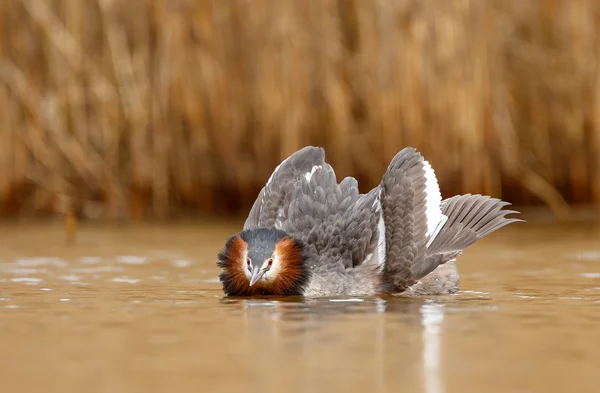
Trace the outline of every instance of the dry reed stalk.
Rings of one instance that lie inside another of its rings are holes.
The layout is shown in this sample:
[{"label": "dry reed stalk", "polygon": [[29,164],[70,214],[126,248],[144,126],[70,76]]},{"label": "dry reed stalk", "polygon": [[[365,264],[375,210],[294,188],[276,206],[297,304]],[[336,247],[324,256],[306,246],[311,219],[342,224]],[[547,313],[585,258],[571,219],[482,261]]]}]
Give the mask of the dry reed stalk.
[{"label": "dry reed stalk", "polygon": [[392,156],[406,144],[419,148],[435,166],[444,195],[479,191],[521,203],[545,203],[560,217],[569,217],[569,203],[594,203],[600,210],[600,134],[599,105],[600,5],[593,0],[506,0],[501,2],[390,0],[227,1],[101,0],[25,0],[0,5],[0,166],[0,214],[76,213],[91,217],[118,218],[171,217],[192,212],[238,211],[247,209],[274,167],[285,157],[305,144],[323,145],[339,176],[356,175],[364,191],[376,184]]}]

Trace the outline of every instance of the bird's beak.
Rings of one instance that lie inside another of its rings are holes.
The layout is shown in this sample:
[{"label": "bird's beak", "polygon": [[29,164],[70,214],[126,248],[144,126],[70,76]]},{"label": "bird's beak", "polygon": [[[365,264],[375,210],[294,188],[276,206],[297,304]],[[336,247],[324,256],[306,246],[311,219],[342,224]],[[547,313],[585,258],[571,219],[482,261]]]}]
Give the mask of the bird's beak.
[{"label": "bird's beak", "polygon": [[252,274],[250,281],[249,286],[251,286],[257,282],[264,274],[266,271],[266,269],[262,269],[254,268]]}]

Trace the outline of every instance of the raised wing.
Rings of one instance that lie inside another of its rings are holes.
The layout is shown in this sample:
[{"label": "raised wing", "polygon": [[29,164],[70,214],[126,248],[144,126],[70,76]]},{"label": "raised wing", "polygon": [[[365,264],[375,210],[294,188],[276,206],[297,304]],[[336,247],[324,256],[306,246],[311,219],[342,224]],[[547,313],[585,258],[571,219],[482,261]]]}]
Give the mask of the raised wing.
[{"label": "raised wing", "polygon": [[297,188],[303,183],[308,182],[317,169],[324,165],[325,152],[322,148],[307,146],[294,153],[286,159],[276,168],[257,198],[252,207],[248,217],[244,225],[244,229],[249,229],[259,227],[274,227],[281,228],[283,223],[287,220],[287,212],[292,196]]},{"label": "raised wing", "polygon": [[303,182],[296,188],[287,212],[288,217],[283,226],[283,230],[305,242],[310,259],[314,261],[323,261],[319,265],[325,264],[334,269],[342,268],[352,251],[346,247],[346,239],[345,232],[348,221],[345,218],[359,196],[357,181],[353,178],[347,177],[338,185],[334,170],[329,164],[324,163],[322,167],[318,168],[308,182]]},{"label": "raised wing", "polygon": [[447,218],[441,211],[440,206],[441,196],[435,175],[428,162],[413,148],[405,148],[394,157],[381,182],[378,202],[381,208],[382,227],[385,231],[385,258],[383,269],[386,290],[401,292],[435,269],[442,262],[442,258],[426,258],[427,245],[435,239]]}]

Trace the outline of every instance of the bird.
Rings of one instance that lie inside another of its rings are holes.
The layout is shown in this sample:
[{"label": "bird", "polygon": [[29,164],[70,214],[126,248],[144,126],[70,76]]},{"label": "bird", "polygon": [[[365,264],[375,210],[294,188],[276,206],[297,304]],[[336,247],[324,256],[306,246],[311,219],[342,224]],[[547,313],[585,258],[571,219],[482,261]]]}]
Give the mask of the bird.
[{"label": "bird", "polygon": [[455,261],[467,248],[478,240],[509,224],[524,220],[505,217],[518,211],[505,209],[510,203],[488,196],[476,194],[457,195],[443,200],[435,173],[429,162],[414,147],[405,147],[394,156],[378,186],[363,194],[359,192],[357,179],[346,176],[339,184],[332,166],[325,159],[325,151],[322,147],[306,146],[292,154],[278,165],[258,195],[240,232],[231,235],[218,255],[217,265],[220,269],[219,279],[226,297],[280,296],[328,297],[343,296],[400,295],[415,296],[453,294],[459,290],[459,276]]}]

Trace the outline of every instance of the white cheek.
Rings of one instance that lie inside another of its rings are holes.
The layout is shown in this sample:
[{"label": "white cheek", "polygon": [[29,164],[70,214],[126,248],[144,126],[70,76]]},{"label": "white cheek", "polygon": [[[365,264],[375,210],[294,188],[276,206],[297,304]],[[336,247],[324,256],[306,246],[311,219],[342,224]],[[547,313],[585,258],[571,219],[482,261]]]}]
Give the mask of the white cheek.
[{"label": "white cheek", "polygon": [[267,281],[270,281],[274,280],[277,276],[279,272],[281,264],[279,258],[275,257],[273,260],[273,263],[270,269],[263,275],[263,279]]},{"label": "white cheek", "polygon": [[246,252],[248,251],[244,252],[242,262],[242,267],[245,274],[248,280],[250,280],[251,276],[251,272],[248,270],[248,266],[246,261],[247,259],[247,258],[248,253]]}]

